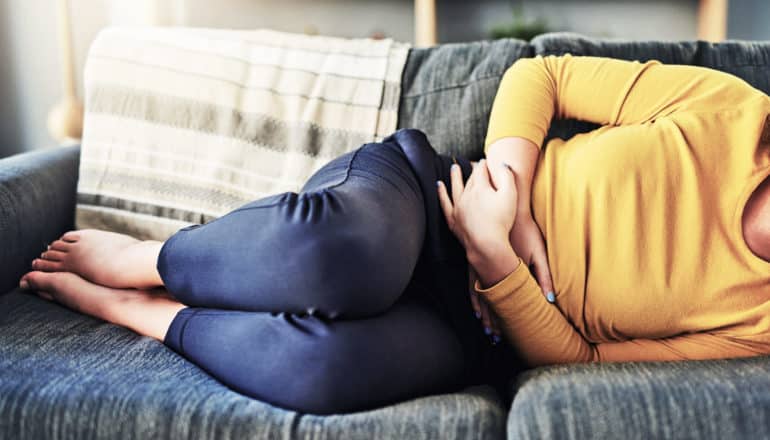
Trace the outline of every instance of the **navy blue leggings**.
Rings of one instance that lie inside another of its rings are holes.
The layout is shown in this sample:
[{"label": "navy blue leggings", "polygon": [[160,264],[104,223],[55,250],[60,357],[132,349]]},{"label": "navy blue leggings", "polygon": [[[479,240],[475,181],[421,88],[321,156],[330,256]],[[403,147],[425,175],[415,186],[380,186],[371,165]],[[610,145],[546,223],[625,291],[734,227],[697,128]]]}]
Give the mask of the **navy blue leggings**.
[{"label": "navy blue leggings", "polygon": [[[421,130],[401,129],[378,143],[368,143],[327,163],[308,180],[299,193],[289,192],[258,199],[210,222],[181,229],[163,244],[157,267],[168,291],[187,306],[176,315],[163,342],[234,390],[287,409],[316,414],[340,413],[369,409],[428,394],[451,392],[472,384],[486,382],[500,386],[516,364],[508,344],[491,345],[473,311],[468,296],[467,262],[462,247],[449,231],[439,207],[435,182],[440,179],[449,185],[451,158],[436,153]],[[472,167],[465,158],[457,158],[466,179]]]}]

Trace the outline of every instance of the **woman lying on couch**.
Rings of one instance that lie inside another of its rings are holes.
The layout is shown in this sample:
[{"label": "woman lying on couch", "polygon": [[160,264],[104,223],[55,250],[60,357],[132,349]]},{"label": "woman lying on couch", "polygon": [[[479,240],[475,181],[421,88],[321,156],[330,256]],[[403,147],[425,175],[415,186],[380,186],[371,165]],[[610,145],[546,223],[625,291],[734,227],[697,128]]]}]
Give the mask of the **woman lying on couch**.
[{"label": "woman lying on couch", "polygon": [[[74,309],[158,339],[235,390],[282,407],[320,414],[361,410],[427,394],[453,390],[512,370],[511,352],[531,366],[574,362],[702,359],[751,356],[770,353],[770,137],[768,96],[732,75],[704,68],[564,55],[518,60],[504,75],[493,106],[485,145],[486,159],[471,167],[469,160],[437,155],[422,132],[408,128],[334,159],[312,176],[301,190],[259,199],[207,224],[184,227],[163,244],[98,230],[69,231],[52,243],[21,280],[21,286]],[[603,124],[597,130],[541,145],[553,117],[578,119]],[[493,335],[499,327],[504,335],[502,343]],[[476,325],[475,309],[487,328]]]}]

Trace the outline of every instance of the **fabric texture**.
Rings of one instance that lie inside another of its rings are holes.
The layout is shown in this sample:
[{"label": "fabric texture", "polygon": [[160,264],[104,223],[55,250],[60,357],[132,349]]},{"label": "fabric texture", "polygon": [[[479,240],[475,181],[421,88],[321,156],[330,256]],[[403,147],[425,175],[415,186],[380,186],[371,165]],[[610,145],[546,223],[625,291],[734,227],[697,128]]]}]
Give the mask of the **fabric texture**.
[{"label": "fabric texture", "polygon": [[140,336],[130,330],[79,314],[56,304],[17,290],[0,297],[0,439],[26,439],[77,440],[102,438],[129,439],[334,439],[338,438],[363,439],[380,438],[407,439],[498,439],[504,437],[505,412],[497,394],[490,386],[470,387],[459,392],[421,397],[374,410],[331,416],[316,416],[287,411],[231,391],[200,369],[152,338]]},{"label": "fabric texture", "polygon": [[62,232],[72,228],[74,216],[75,200],[75,191],[78,173],[78,163],[79,147],[74,146],[62,148],[41,150],[17,155],[0,160],[0,239],[3,243],[0,247],[0,294],[4,293],[18,285],[20,277],[29,270],[30,261],[46,249],[46,245],[60,236]]},{"label": "fabric texture", "polygon": [[512,39],[445,44],[429,48],[411,48],[403,75],[402,86],[403,90],[399,106],[398,128],[416,128],[426,133],[435,149],[443,154],[464,156],[471,160],[481,159],[491,106],[503,73],[515,60],[532,55],[532,47],[523,41]]},{"label": "fabric texture", "polygon": [[610,363],[577,364],[537,368],[520,375],[511,388],[516,395],[507,424],[507,438],[527,440],[548,439],[578,440],[583,439],[627,439],[631,440],[666,439],[765,439],[770,437],[770,357],[763,356],[751,358],[699,361]]},{"label": "fabric texture", "polygon": [[77,228],[92,227],[130,234],[139,238],[164,240],[181,227],[212,220],[253,199],[285,191],[296,191],[309,176],[328,161],[367,142],[379,140],[396,129],[401,76],[410,45],[391,40],[351,39],[304,35],[268,30],[241,31],[186,28],[114,28],[103,30],[91,46],[85,69],[85,114],[76,221]]},{"label": "fabric texture", "polygon": [[[506,137],[523,137],[541,149],[532,186],[532,211],[547,244],[548,259],[556,295],[556,308],[543,301],[541,289],[522,264],[493,287],[478,291],[491,300],[503,320],[503,327],[531,365],[569,362],[702,359],[770,354],[770,285],[770,264],[754,254],[744,241],[741,220],[748,197],[770,173],[770,97],[734,75],[695,66],[666,65],[654,60],[643,62],[568,55],[520,59],[505,73],[492,109],[486,146]],[[541,146],[553,117],[581,119],[601,124],[600,129],[567,140],[555,139]]]}]

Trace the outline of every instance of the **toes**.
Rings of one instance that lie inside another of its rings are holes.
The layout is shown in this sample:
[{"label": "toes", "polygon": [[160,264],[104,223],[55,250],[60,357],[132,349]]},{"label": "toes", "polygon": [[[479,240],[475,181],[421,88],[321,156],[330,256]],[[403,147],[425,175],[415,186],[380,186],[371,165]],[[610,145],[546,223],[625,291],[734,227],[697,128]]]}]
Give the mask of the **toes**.
[{"label": "toes", "polygon": [[31,288],[27,279],[28,277],[28,273],[24,275],[23,275],[20,280],[19,285],[20,288],[25,289],[25,290]]},{"label": "toes", "polygon": [[62,235],[61,240],[63,240],[69,242],[74,242],[79,240],[80,236],[80,234],[76,231],[69,231]]},{"label": "toes", "polygon": [[45,272],[39,271],[30,271],[23,276],[20,285],[23,288],[31,290],[40,291],[40,290],[47,291],[51,291],[51,275]]},{"label": "toes", "polygon": [[62,263],[58,261],[50,261],[43,259],[37,258],[32,261],[31,267],[36,270],[40,271],[49,272],[61,271],[63,268]]},{"label": "toes", "polygon": [[59,262],[63,261],[66,254],[65,252],[54,250],[50,250],[46,251],[41,254],[41,258],[46,260],[53,261],[59,261]]},{"label": "toes", "polygon": [[49,250],[51,249],[63,252],[66,252],[71,249],[72,244],[73,243],[62,240],[57,240],[55,241],[49,245]]},{"label": "toes", "polygon": [[20,280],[20,287],[48,301],[54,301],[56,300],[54,296],[50,291],[52,287],[49,279],[50,275],[43,272],[33,271],[24,274]]}]

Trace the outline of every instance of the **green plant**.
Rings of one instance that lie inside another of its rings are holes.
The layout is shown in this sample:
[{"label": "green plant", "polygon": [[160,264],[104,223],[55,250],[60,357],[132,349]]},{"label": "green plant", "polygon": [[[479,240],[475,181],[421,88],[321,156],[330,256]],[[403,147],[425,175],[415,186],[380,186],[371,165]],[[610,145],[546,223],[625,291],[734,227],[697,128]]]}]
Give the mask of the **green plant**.
[{"label": "green plant", "polygon": [[524,16],[521,2],[513,2],[512,9],[513,17],[513,21],[508,23],[495,26],[490,29],[489,36],[494,39],[505,38],[516,38],[528,41],[538,35],[549,31],[547,23],[545,19],[539,17],[534,20],[527,20]]}]

